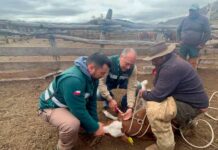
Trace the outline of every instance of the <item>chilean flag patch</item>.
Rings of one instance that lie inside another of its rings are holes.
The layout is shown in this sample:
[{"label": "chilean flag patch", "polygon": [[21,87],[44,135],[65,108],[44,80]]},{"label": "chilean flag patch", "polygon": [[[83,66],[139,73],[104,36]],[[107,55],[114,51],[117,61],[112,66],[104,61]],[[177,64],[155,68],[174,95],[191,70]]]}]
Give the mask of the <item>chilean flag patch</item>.
[{"label": "chilean flag patch", "polygon": [[77,91],[79,90],[75,91],[72,93],[72,94],[76,96],[79,96],[81,93],[81,91]]}]

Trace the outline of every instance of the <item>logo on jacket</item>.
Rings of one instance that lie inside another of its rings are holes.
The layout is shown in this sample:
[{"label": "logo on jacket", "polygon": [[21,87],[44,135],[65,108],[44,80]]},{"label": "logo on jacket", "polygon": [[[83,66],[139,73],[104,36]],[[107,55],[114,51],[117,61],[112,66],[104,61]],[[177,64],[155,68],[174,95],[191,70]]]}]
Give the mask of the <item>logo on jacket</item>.
[{"label": "logo on jacket", "polygon": [[72,94],[76,96],[80,96],[81,95],[81,91],[77,90],[78,91],[74,91]]}]

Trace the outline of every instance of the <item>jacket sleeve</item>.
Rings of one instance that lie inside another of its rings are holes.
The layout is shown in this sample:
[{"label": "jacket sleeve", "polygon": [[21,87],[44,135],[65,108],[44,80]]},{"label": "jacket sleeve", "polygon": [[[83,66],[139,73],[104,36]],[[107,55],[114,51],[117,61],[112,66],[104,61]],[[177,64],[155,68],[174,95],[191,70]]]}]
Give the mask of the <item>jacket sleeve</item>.
[{"label": "jacket sleeve", "polygon": [[66,78],[68,79],[64,79],[60,84],[61,91],[62,93],[67,106],[74,116],[80,120],[81,125],[86,131],[90,133],[94,133],[99,127],[98,123],[89,113],[86,107],[86,99],[84,98],[85,88],[86,86],[82,80],[78,78]]},{"label": "jacket sleeve", "polygon": [[127,106],[132,108],[134,106],[135,102],[136,95],[137,81],[137,67],[135,66],[133,71],[131,75],[128,80],[127,91]]},{"label": "jacket sleeve", "polygon": [[178,71],[177,72],[176,68],[162,68],[158,76],[159,76],[156,83],[151,91],[148,91],[144,92],[142,97],[146,100],[149,101],[153,101],[160,102],[162,101],[172,94],[172,93],[175,89],[179,83],[180,81],[180,77]]},{"label": "jacket sleeve", "polygon": [[208,18],[205,17],[203,28],[203,33],[201,41],[200,45],[201,44],[203,44],[203,45],[210,39],[211,35],[211,28],[210,27]]},{"label": "jacket sleeve", "polygon": [[89,112],[89,113],[92,117],[94,119],[98,122],[97,106],[97,98],[96,94],[97,92],[97,88],[98,84],[96,82],[96,86],[94,88],[94,92],[93,90],[94,93],[92,97],[90,99],[87,104],[87,108]]},{"label": "jacket sleeve", "polygon": [[100,93],[102,97],[107,99],[108,101],[113,98],[111,97],[113,96],[111,96],[106,84],[106,79],[108,75],[107,73],[103,78],[99,79],[99,84],[98,88]]}]

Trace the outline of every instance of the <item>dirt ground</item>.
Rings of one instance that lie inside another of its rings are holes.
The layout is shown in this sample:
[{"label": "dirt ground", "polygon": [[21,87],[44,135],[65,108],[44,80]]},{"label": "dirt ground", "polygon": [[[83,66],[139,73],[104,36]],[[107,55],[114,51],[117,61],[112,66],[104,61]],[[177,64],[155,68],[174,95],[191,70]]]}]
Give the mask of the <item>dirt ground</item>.
[{"label": "dirt ground", "polygon": [[[51,78],[46,80],[30,81],[24,81],[10,82],[0,83],[0,93],[1,97],[0,102],[0,150],[53,150],[57,142],[57,132],[56,128],[52,127],[48,124],[42,121],[37,115],[37,111],[38,99],[39,95],[47,86],[51,80]],[[77,145],[74,149],[82,150],[86,150],[90,149],[97,150],[108,150],[112,149],[117,150],[142,150],[148,145],[154,142],[150,139],[146,137],[141,139],[133,138],[134,142],[133,146],[129,144],[124,142],[120,139],[113,138],[108,136],[103,137],[99,143],[92,147],[89,147],[89,145],[92,140],[89,136],[81,135]],[[218,90],[218,70],[199,70],[199,73],[203,80],[205,88],[210,96],[213,92]],[[195,128],[194,133],[190,136],[189,140],[196,144],[203,144],[210,139],[210,134],[208,128],[204,124],[200,122],[198,126]],[[180,136],[176,135],[176,149],[180,150],[184,150],[195,149],[185,143]],[[200,117],[210,122],[214,130],[214,131],[218,131],[218,126],[217,122],[210,119],[203,115]],[[218,149],[218,132],[215,132],[215,137],[213,144],[207,149],[212,150]],[[152,78],[151,75],[139,75],[139,80],[141,81],[145,79],[148,79],[151,87],[151,82]],[[99,101],[98,105],[98,109],[101,121],[105,119],[101,112],[102,108],[102,105]],[[216,98],[211,101],[211,106],[218,107],[218,97],[214,97]],[[119,99],[123,93],[123,91],[116,90],[115,93]],[[209,111],[216,117],[218,117],[218,112]]]}]

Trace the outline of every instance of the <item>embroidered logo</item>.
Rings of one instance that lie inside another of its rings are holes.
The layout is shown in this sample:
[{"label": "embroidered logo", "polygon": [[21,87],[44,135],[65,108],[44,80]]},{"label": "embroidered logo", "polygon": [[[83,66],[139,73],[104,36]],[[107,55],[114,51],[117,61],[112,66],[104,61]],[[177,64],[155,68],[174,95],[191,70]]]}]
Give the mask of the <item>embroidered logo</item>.
[{"label": "embroidered logo", "polygon": [[76,96],[80,96],[81,95],[81,91],[77,90],[78,91],[74,91],[72,94]]}]

